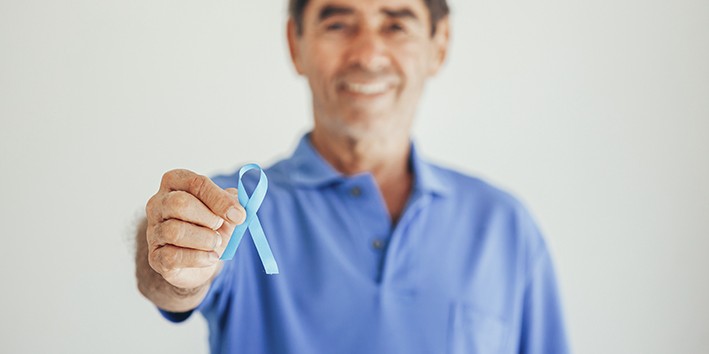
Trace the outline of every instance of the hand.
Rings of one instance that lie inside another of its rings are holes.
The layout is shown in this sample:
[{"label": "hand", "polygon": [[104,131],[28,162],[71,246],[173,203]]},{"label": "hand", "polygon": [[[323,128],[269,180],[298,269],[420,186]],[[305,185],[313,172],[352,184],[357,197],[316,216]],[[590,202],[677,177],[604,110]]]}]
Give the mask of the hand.
[{"label": "hand", "polygon": [[146,240],[148,245],[148,264],[168,282],[177,288],[192,289],[205,285],[216,273],[220,264],[219,258],[224,251],[235,226],[244,222],[246,214],[237,197],[237,190],[233,188],[222,189],[207,177],[185,170],[173,170],[164,174],[158,192],[150,198],[146,206],[147,222]]}]

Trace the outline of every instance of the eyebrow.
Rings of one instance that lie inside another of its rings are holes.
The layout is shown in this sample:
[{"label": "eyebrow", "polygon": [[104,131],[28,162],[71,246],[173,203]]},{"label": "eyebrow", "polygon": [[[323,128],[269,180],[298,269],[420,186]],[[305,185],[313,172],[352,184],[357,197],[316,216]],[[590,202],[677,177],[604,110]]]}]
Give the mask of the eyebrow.
[{"label": "eyebrow", "polygon": [[[319,11],[318,20],[320,22],[332,17],[340,15],[350,15],[355,12],[353,8],[339,5],[326,5]],[[400,19],[405,18],[412,19],[418,21],[419,19],[417,15],[409,8],[393,9],[386,9],[386,8],[379,11],[390,18],[395,18]]]},{"label": "eyebrow", "polygon": [[417,21],[420,19],[416,15],[411,9],[407,8],[402,8],[400,9],[382,9],[381,12],[385,14],[387,17],[400,19],[402,18],[407,19],[405,18],[412,19]]},{"label": "eyebrow", "polygon": [[319,21],[323,21],[331,17],[339,15],[344,15],[353,14],[354,10],[349,7],[340,6],[336,5],[327,5],[322,8],[319,13],[318,18]]}]

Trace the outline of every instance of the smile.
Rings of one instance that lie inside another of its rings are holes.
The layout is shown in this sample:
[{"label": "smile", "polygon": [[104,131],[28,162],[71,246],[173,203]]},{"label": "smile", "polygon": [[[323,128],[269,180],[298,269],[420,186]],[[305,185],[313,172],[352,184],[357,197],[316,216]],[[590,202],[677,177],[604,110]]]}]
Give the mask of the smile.
[{"label": "smile", "polygon": [[359,94],[368,95],[375,95],[380,94],[385,92],[390,88],[389,84],[385,82],[367,83],[359,83],[345,82],[343,86],[348,91]]}]

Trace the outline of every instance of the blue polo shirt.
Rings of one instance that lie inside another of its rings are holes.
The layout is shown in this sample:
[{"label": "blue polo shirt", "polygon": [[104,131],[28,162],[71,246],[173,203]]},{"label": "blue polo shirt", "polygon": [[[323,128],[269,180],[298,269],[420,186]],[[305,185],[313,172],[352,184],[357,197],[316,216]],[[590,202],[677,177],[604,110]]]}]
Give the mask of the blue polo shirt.
[{"label": "blue polo shirt", "polygon": [[[509,194],[479,179],[427,163],[420,158],[412,144],[410,159],[414,180],[411,196],[399,221],[393,225],[374,178],[368,173],[346,177],[333,169],[314,149],[307,134],[300,142],[293,155],[267,169],[269,189],[258,215],[281,272],[277,275],[266,275],[248,232],[231,262],[227,261],[198,309],[208,321],[211,353],[291,353],[295,354],[338,353],[526,353],[549,354],[568,352],[558,292],[549,252],[537,226],[522,204]],[[223,188],[236,187],[237,174],[215,177],[214,181]],[[165,317],[177,323],[191,314],[162,312]],[[249,193],[256,184],[257,173],[252,173],[244,181]]]}]

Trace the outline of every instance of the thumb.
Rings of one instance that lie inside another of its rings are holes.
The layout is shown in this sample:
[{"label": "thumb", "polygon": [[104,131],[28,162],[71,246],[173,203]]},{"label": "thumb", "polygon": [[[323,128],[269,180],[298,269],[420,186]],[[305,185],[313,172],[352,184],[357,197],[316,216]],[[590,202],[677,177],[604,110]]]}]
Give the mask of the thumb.
[{"label": "thumb", "polygon": [[231,195],[237,198],[237,202],[238,200],[238,189],[236,188],[226,188],[225,191]]},{"label": "thumb", "polygon": [[226,215],[232,226],[238,225],[244,222],[246,217],[246,213],[243,207],[240,203],[238,199],[238,190],[235,188],[227,188],[225,190],[232,199],[236,202],[235,206],[229,208]]}]

